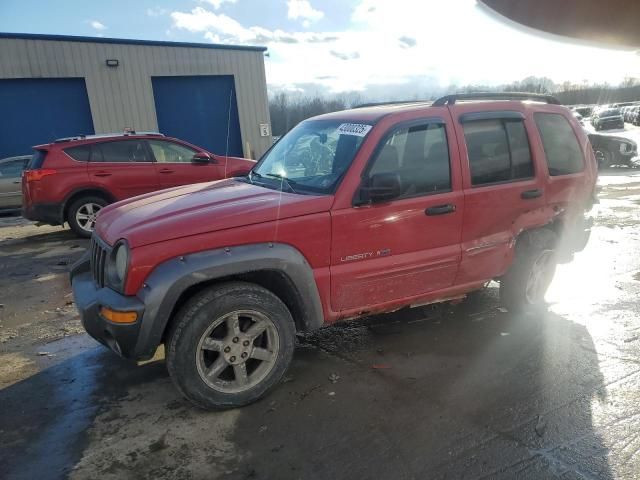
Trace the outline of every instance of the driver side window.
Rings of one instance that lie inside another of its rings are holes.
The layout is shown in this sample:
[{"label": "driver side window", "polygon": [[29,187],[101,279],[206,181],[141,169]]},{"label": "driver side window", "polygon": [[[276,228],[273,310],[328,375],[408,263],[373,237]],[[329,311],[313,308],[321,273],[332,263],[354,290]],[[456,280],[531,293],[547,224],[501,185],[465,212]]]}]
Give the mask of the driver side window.
[{"label": "driver side window", "polygon": [[401,128],[392,133],[380,149],[369,171],[369,176],[380,173],[397,173],[400,178],[403,193],[400,198],[404,198],[442,192],[451,190],[450,165],[448,146],[445,125],[441,123],[427,123]]},{"label": "driver side window", "polygon": [[182,145],[170,142],[158,140],[148,140],[148,143],[153,153],[156,162],[161,163],[190,163],[197,151]]}]

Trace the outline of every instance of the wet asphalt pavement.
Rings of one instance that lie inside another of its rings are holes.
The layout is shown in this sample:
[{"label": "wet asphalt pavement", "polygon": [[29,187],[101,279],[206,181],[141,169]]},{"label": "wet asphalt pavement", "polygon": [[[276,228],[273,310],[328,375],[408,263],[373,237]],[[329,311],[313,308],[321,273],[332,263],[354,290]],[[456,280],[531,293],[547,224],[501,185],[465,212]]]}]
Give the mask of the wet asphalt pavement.
[{"label": "wet asphalt pavement", "polygon": [[0,479],[228,478],[233,479],[322,479],[326,478],[391,479],[639,479],[640,472],[640,171],[620,170],[601,173],[602,198],[591,242],[571,263],[560,267],[547,297],[548,308],[525,316],[500,310],[495,284],[457,304],[407,310],[327,328],[299,338],[294,362],[284,382],[264,400],[243,409],[212,413],[199,411],[181,398],[170,382],[162,360],[137,367],[115,356],[82,333],[69,294],[66,271],[87,245],[60,228],[37,228],[17,218],[0,218],[0,376]]}]

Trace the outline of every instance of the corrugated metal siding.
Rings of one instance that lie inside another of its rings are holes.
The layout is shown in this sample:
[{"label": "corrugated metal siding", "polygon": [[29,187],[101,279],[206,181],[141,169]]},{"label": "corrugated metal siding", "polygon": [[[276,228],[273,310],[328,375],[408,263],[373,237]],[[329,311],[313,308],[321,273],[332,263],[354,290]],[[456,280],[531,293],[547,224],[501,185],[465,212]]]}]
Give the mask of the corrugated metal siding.
[{"label": "corrugated metal siding", "polygon": [[[85,77],[86,84],[96,133],[118,132],[129,126],[138,130],[158,130],[151,80],[151,76],[188,75],[234,75],[240,125],[245,156],[249,155],[247,141],[255,157],[259,157],[271,144],[271,137],[260,137],[259,124],[270,123],[266,88],[263,52],[257,51],[231,50],[184,47],[116,44],[62,41],[0,38],[0,78],[30,78]],[[107,68],[105,61],[112,58],[120,61],[118,68]]]}]

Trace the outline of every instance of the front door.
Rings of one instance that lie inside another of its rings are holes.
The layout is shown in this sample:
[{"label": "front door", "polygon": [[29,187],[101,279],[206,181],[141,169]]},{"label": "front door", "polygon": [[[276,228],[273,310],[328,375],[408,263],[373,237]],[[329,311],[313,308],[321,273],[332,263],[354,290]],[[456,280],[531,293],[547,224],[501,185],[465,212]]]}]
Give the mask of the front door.
[{"label": "front door", "polygon": [[155,168],[144,140],[140,139],[128,139],[91,144],[90,158],[87,164],[87,170],[89,181],[94,185],[102,187],[108,191],[118,200],[124,199],[160,189]]},{"label": "front door", "polygon": [[416,297],[451,286],[455,278],[460,258],[460,241],[463,207],[459,167],[450,161],[458,158],[454,134],[444,119],[431,118],[395,126],[383,138],[367,167],[362,181],[365,185],[374,174],[397,172],[401,180],[402,195],[393,201],[351,207],[332,212],[331,304],[333,310],[340,311],[354,309],[365,310],[369,307],[412,297]]},{"label": "front door", "polygon": [[212,159],[210,163],[197,163],[193,162],[193,158],[197,151],[185,145],[165,140],[154,140],[147,140],[151,151],[154,157],[156,169],[161,188],[167,188],[177,186],[217,180],[224,178],[224,165],[220,164],[217,159]]}]

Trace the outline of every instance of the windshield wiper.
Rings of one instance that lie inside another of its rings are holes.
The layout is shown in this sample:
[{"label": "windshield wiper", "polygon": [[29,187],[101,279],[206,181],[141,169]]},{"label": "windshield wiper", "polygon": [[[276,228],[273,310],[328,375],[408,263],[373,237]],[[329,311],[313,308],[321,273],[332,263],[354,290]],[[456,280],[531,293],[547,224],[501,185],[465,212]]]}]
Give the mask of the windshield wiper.
[{"label": "windshield wiper", "polygon": [[[274,178],[280,180],[281,180],[282,183],[286,184],[287,188],[293,193],[295,194],[299,193],[291,186],[297,182],[295,182],[283,176],[278,174],[269,173],[264,175],[264,176]],[[262,176],[263,175],[258,174],[258,175]]]}]

